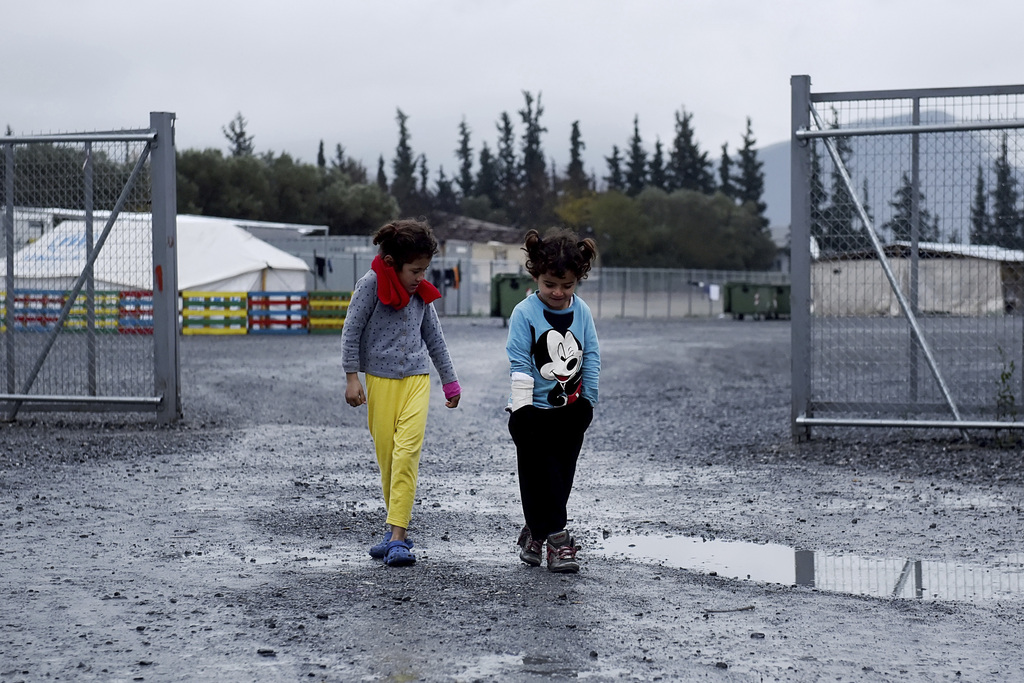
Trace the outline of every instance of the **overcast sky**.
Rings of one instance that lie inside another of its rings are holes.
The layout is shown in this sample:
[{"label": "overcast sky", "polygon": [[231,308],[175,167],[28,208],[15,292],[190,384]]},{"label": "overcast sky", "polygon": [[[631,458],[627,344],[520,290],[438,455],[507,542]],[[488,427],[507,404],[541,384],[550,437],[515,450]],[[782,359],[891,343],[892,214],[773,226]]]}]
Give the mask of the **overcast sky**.
[{"label": "overcast sky", "polygon": [[627,147],[637,115],[645,146],[651,151],[657,137],[668,147],[674,135],[674,112],[690,111],[698,142],[717,161],[722,143],[738,148],[749,115],[759,147],[789,138],[790,75],[810,74],[814,91],[1002,85],[1024,82],[1020,32],[1024,24],[1024,4],[1016,0],[532,0],[288,0],[173,0],[35,0],[6,3],[0,54],[0,123],[19,133],[98,130],[147,126],[150,110],[177,113],[177,148],[228,148],[222,130],[239,111],[245,117],[257,151],[285,152],[312,163],[323,139],[329,158],[338,142],[374,173],[379,154],[384,156],[388,173],[397,141],[396,108],[407,114],[413,152],[426,155],[432,175],[441,164],[450,178],[455,172],[459,122],[466,118],[476,156],[484,140],[495,150],[497,118],[508,111],[520,134],[524,90],[541,97],[545,155],[565,169],[572,121],[580,121],[588,171],[604,176],[612,144]]}]

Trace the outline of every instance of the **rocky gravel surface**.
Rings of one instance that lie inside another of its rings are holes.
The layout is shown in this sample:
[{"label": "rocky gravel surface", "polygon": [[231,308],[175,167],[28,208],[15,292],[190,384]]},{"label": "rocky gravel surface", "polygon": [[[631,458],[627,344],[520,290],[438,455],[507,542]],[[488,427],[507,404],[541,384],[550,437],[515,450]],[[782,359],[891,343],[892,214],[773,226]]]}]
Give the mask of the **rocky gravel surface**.
[{"label": "rocky gravel surface", "polygon": [[[0,428],[0,680],[235,681],[479,680],[954,681],[1024,680],[1024,514],[1024,458],[1018,444],[980,432],[967,443],[953,432],[819,430],[809,442],[793,443],[789,428],[789,324],[785,321],[684,320],[680,321],[602,320],[602,399],[584,447],[570,510],[583,566],[579,575],[557,575],[518,562],[513,543],[521,523],[514,455],[503,409],[507,393],[504,330],[496,319],[445,319],[443,323],[465,394],[458,410],[447,410],[435,386],[413,524],[418,563],[410,568],[387,568],[365,554],[382,530],[383,510],[364,409],[345,406],[338,337],[182,338],[183,422],[162,428],[145,416],[23,414]],[[714,554],[731,548],[756,565],[767,550],[814,552],[821,573],[813,587],[791,577],[772,581],[694,565],[679,552],[696,544]],[[924,566],[920,597],[893,597],[892,576]],[[929,567],[945,568],[953,578],[973,569],[970,591],[930,579]]]}]

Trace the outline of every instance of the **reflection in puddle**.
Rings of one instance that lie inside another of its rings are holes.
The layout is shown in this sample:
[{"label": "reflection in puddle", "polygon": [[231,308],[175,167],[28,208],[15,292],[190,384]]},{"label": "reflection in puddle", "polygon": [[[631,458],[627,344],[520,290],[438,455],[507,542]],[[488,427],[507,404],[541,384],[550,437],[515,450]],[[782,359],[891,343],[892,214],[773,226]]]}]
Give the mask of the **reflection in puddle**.
[{"label": "reflection in puddle", "polygon": [[603,552],[639,560],[658,561],[670,566],[739,579],[812,587],[833,592],[882,597],[972,601],[1024,597],[1024,554],[1009,555],[989,566],[913,559],[881,558],[832,554],[820,551],[798,550],[780,545],[704,539],[697,537],[615,536],[605,539]]},{"label": "reflection in puddle", "polygon": [[549,656],[505,653],[494,655],[485,655],[466,665],[464,671],[456,676],[456,680],[504,679],[521,680],[556,679],[578,679],[599,678],[603,680],[628,677],[629,673],[626,669],[599,667],[592,670],[577,669]]}]

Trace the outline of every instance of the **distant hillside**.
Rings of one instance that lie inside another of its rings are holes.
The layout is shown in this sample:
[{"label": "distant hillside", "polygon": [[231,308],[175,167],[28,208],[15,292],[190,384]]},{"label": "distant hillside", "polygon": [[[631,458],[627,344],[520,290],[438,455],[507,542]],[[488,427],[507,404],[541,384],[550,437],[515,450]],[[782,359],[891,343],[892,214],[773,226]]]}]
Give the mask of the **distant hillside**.
[{"label": "distant hillside", "polygon": [[[977,131],[968,133],[921,135],[920,140],[920,173],[926,208],[940,219],[939,225],[942,241],[967,241],[970,211],[979,163],[984,169],[987,190],[993,186],[992,164],[998,153],[1002,132]],[[878,228],[890,219],[892,210],[889,205],[900,185],[902,172],[911,173],[911,135],[906,135],[850,137],[853,150],[849,169],[859,198],[863,199],[863,188],[866,180],[868,196],[868,206]],[[784,141],[758,149],[759,159],[764,163],[766,212],[772,227],[790,226],[790,142]],[[819,144],[824,184],[830,189],[831,162],[823,145]],[[857,126],[870,127],[908,123],[906,118],[860,121]],[[947,122],[954,119],[944,112],[923,112],[922,119],[930,123]]]}]

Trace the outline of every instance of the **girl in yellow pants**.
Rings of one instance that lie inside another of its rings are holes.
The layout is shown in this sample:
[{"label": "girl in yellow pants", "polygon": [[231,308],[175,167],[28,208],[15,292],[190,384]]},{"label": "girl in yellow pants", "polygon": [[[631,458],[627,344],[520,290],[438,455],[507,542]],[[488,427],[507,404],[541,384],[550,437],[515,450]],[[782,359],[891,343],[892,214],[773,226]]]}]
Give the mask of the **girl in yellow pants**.
[{"label": "girl in yellow pants", "polygon": [[402,379],[382,378],[367,374],[366,379],[369,429],[374,443],[387,515],[386,524],[404,529],[409,527],[416,488],[419,462],[426,425],[430,392],[429,375],[416,375]]},{"label": "girl in yellow pants", "polygon": [[[458,407],[461,391],[433,303],[441,294],[424,278],[438,245],[427,223],[409,219],[391,222],[379,229],[372,240],[380,249],[369,270],[356,284],[348,307],[342,334],[342,364],[346,374],[346,402],[354,408],[368,402],[368,421],[380,470],[388,529],[382,541],[370,547],[370,555],[396,567],[416,562],[408,534],[429,405],[431,362],[441,378],[447,408]],[[359,379],[359,372],[366,373],[366,393]]]}]

